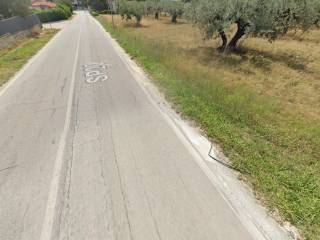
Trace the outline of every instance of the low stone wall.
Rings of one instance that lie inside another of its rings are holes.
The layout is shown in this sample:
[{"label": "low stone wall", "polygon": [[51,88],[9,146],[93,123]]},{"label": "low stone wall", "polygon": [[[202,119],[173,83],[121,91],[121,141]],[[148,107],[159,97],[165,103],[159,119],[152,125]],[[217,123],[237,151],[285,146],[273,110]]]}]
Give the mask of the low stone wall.
[{"label": "low stone wall", "polygon": [[31,36],[34,32],[38,32],[41,29],[42,25],[39,19],[36,15],[29,15],[31,16],[23,17],[15,17],[3,20],[0,21],[0,49],[3,48],[7,47],[9,45],[14,43],[20,39]]},{"label": "low stone wall", "polygon": [[41,23],[37,15],[29,15],[31,16],[21,17],[19,16],[6,19],[0,21],[0,36],[7,34],[15,34],[22,31],[29,30],[36,26],[40,26],[41,28]]},{"label": "low stone wall", "polygon": [[31,35],[31,31],[29,30],[24,30],[26,31],[22,31],[16,34],[6,34],[1,36],[0,39],[0,49],[7,47],[7,46],[12,44],[16,42],[20,39],[27,37]]}]

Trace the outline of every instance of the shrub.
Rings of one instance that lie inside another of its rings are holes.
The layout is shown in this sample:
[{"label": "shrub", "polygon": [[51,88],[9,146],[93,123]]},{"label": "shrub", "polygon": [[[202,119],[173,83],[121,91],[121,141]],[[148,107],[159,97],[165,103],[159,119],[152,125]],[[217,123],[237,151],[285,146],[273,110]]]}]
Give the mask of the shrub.
[{"label": "shrub", "polygon": [[71,9],[68,5],[64,4],[59,4],[58,7],[59,8],[63,10],[68,16],[68,17],[72,16],[73,11],[71,6]]},{"label": "shrub", "polygon": [[52,9],[36,11],[36,13],[42,23],[50,22],[55,21],[64,20],[69,18],[70,16],[71,18],[72,13],[67,5],[63,4],[59,4],[58,7]]},{"label": "shrub", "polygon": [[70,12],[73,13],[73,8],[72,1],[70,0],[56,0],[56,1],[59,5],[63,5],[69,8]]},{"label": "shrub", "polygon": [[99,13],[93,10],[92,11],[91,9],[90,14],[95,17],[100,15],[99,14]]}]

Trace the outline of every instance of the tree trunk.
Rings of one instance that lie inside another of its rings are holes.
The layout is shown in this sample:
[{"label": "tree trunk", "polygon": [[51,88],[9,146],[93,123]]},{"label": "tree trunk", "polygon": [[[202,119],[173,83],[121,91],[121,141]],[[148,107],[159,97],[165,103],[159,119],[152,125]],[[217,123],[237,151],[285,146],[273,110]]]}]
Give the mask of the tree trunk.
[{"label": "tree trunk", "polygon": [[177,23],[177,18],[178,16],[175,12],[172,16],[171,22],[173,23]]},{"label": "tree trunk", "polygon": [[225,51],[227,44],[227,37],[224,31],[219,31],[220,39],[221,37],[222,42],[221,46],[218,47],[218,50],[222,52]]},{"label": "tree trunk", "polygon": [[237,31],[229,43],[227,47],[227,49],[231,51],[235,51],[237,48],[237,44],[240,39],[246,34],[246,29],[249,25],[249,24],[240,19],[236,21],[237,27]]},{"label": "tree trunk", "polygon": [[158,20],[159,18],[159,12],[156,12],[155,15],[155,19]]},{"label": "tree trunk", "polygon": [[142,17],[140,15],[137,15],[135,16],[136,20],[136,26],[139,27],[140,25],[140,24]]}]

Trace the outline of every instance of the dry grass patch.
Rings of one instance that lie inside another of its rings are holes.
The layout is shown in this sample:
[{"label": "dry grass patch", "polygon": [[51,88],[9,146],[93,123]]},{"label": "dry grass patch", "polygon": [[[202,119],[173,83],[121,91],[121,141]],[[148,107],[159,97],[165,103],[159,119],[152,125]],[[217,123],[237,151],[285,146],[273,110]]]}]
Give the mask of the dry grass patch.
[{"label": "dry grass patch", "polygon": [[185,62],[186,66],[195,64],[204,68],[213,75],[219,76],[227,85],[234,86],[244,85],[248,87],[253,91],[266,96],[276,98],[283,104],[290,108],[294,108],[304,114],[306,114],[315,119],[320,119],[320,96],[319,92],[320,88],[320,49],[319,45],[320,37],[320,30],[315,30],[304,34],[300,33],[292,34],[272,43],[262,39],[252,38],[245,39],[240,45],[244,52],[242,53],[222,56],[215,50],[219,44],[219,40],[215,39],[208,41],[204,41],[200,32],[181,18],[178,24],[172,24],[169,17],[162,16],[160,20],[156,21],[151,18],[144,18],[141,23],[142,27],[132,27],[133,23],[122,21],[120,17],[116,15],[115,20],[117,28],[126,27],[128,31],[135,35],[153,43],[154,47],[161,46],[170,49],[178,49],[179,54],[185,54],[187,61]]}]

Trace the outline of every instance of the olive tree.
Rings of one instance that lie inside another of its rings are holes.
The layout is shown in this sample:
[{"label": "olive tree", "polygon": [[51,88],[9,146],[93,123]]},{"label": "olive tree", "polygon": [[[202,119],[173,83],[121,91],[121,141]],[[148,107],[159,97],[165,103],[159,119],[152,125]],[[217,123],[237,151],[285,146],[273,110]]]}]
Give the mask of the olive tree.
[{"label": "olive tree", "polygon": [[315,10],[315,13],[314,22],[317,27],[320,27],[320,2],[317,2],[315,5],[314,12]]},{"label": "olive tree", "polygon": [[319,23],[320,17],[320,1],[318,0],[308,0],[300,1],[296,0],[299,4],[297,10],[298,22],[302,23],[300,27],[304,30],[308,30],[309,29],[311,25]]},{"label": "olive tree", "polygon": [[166,1],[162,1],[163,11],[167,12],[171,17],[171,22],[173,23],[177,23],[177,18],[183,14],[184,6],[183,2],[179,1],[172,1],[168,0]]},{"label": "olive tree", "polygon": [[122,0],[124,1],[119,2],[118,12],[122,17],[123,19],[130,20],[131,20],[133,16],[136,20],[137,27],[138,26],[139,26],[143,16],[145,13],[145,7],[144,2],[138,1],[128,1]]},{"label": "olive tree", "polygon": [[185,10],[187,19],[191,21],[198,26],[203,33],[205,38],[208,39],[212,38],[217,32],[220,36],[222,41],[222,45],[218,49],[224,49],[227,45],[227,37],[224,31],[231,26],[232,22],[231,13],[233,11],[233,7],[230,0],[223,1],[209,0],[201,0],[199,1],[193,1],[189,4],[187,4]]},{"label": "olive tree", "polygon": [[[279,1],[272,0],[278,3],[277,9],[273,16],[274,21],[276,26],[280,29],[280,33],[286,33],[291,30],[295,29],[300,29],[305,31],[317,23],[317,19],[319,16],[317,12],[319,8],[320,1],[316,0],[285,0]],[[276,32],[276,30],[273,31]]]},{"label": "olive tree", "polygon": [[159,19],[159,15],[162,10],[163,10],[162,7],[162,3],[161,5],[160,0],[156,0],[154,1],[145,1],[144,4],[145,13],[148,17],[149,14],[154,14],[154,18],[158,20]]},{"label": "olive tree", "polygon": [[[211,38],[218,33],[222,40],[222,45],[218,48],[221,50],[228,50],[233,51],[237,49],[237,44],[242,37],[249,34],[264,37],[273,40],[293,29],[298,29],[307,30],[315,24],[317,20],[316,7],[320,1],[316,0],[194,0],[186,6],[186,17],[201,29],[207,39]],[[231,25],[236,25],[237,29],[235,33],[229,41],[225,32],[229,29]]]}]

